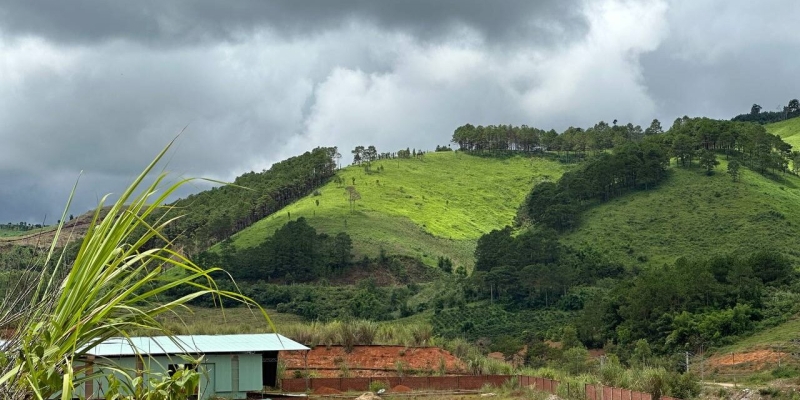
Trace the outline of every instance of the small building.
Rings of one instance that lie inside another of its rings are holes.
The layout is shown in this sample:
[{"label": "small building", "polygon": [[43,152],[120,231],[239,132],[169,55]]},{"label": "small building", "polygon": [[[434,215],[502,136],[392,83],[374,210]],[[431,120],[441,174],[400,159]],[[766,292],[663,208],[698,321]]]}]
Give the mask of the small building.
[{"label": "small building", "polygon": [[[309,351],[307,347],[278,334],[238,334],[234,335],[207,335],[143,337],[119,338],[110,339],[92,348],[88,353],[94,360],[87,368],[87,373],[106,370],[110,365],[128,371],[132,375],[138,371],[148,371],[152,373],[169,374],[181,367],[197,369],[201,373],[197,399],[204,400],[215,396],[233,399],[246,399],[247,392],[262,391],[264,387],[276,387],[279,351]],[[109,381],[101,378],[87,382],[76,394],[89,399],[101,399]],[[182,355],[196,359],[203,358],[200,365],[189,365]],[[105,376],[116,373],[109,369]],[[148,376],[144,376],[144,381],[148,381]]]}]

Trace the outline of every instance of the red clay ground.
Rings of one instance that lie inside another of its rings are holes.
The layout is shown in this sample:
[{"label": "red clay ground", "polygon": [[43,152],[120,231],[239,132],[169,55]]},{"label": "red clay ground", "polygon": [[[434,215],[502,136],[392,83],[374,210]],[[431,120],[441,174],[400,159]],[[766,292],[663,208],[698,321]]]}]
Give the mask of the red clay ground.
[{"label": "red clay ground", "polygon": [[761,370],[765,367],[777,365],[780,359],[786,360],[790,356],[786,353],[783,353],[770,350],[758,350],[754,351],[739,353],[730,353],[711,357],[707,361],[708,365],[712,367],[731,367],[744,370],[753,371],[757,371]]},{"label": "red clay ground", "polygon": [[324,395],[340,394],[342,392],[336,389],[334,389],[326,387],[322,387],[315,390],[314,391],[315,394]]},{"label": "red clay ground", "polygon": [[[464,373],[466,369],[463,363],[450,353],[442,349],[434,347],[374,346],[356,346],[351,353],[346,353],[341,346],[319,346],[308,352],[308,370],[314,372],[315,376],[322,377],[342,377],[345,368],[350,377],[369,377],[398,376],[398,362],[402,365],[403,373],[418,372],[438,372],[443,360],[447,374],[457,374]],[[294,371],[304,371],[304,365],[303,352],[280,352],[279,356],[286,364],[285,378],[290,378],[294,376]]]},{"label": "red clay ground", "polygon": [[392,392],[403,393],[412,391],[408,386],[402,385],[397,385],[391,389]]}]

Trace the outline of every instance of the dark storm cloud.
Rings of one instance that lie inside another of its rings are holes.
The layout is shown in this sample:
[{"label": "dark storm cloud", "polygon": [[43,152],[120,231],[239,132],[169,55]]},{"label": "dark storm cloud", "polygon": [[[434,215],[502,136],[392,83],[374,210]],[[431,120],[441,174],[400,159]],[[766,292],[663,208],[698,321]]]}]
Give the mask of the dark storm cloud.
[{"label": "dark storm cloud", "polygon": [[675,118],[685,115],[728,119],[738,114],[749,112],[751,105],[758,102],[765,111],[773,111],[787,104],[790,99],[800,97],[800,79],[797,71],[800,63],[800,36],[796,34],[796,21],[800,20],[800,3],[775,0],[766,0],[758,3],[721,1],[673,2],[667,15],[671,33],[655,52],[642,55],[643,79],[658,106],[657,115],[667,121],[668,127]]},{"label": "dark storm cloud", "polygon": [[800,79],[797,79],[797,65],[786,61],[786,54],[800,54],[800,46],[782,45],[772,44],[749,49],[745,56],[741,54],[724,55],[711,64],[682,59],[676,59],[666,52],[658,52],[644,56],[642,60],[644,75],[650,91],[658,96],[659,114],[669,119],[667,126],[676,118],[684,115],[693,116],[704,116],[721,119],[729,119],[738,114],[748,113],[752,104],[757,103],[761,105],[764,111],[774,111],[786,105],[790,99],[800,97]]},{"label": "dark storm cloud", "polygon": [[552,44],[573,38],[585,33],[586,25],[578,0],[551,0],[541,1],[519,0],[490,1],[476,0],[446,0],[437,1],[417,0],[395,1],[354,0],[342,1],[319,0],[303,1],[283,0],[279,1],[241,0],[236,1],[196,0],[161,1],[157,0],[108,2],[99,0],[45,1],[9,0],[0,5],[0,23],[6,31],[26,35],[40,35],[54,41],[88,43],[112,39],[125,39],[158,46],[227,40],[236,41],[256,30],[266,27],[286,35],[310,35],[334,28],[353,20],[368,21],[386,29],[408,30],[417,36],[433,38],[446,34],[454,25],[465,24],[480,31],[491,41],[522,41]]},{"label": "dark storm cloud", "polygon": [[[616,119],[646,125],[654,116],[667,123],[684,114],[729,118],[757,102],[767,110],[800,95],[797,90],[798,40],[795,24],[800,3],[725,1],[671,2],[659,0],[358,1],[154,0],[130,1],[0,1],[0,222],[25,220],[37,224],[44,215],[58,215],[80,170],[84,171],[74,205],[75,215],[92,207],[103,194],[120,191],[165,144],[187,125],[166,167],[177,176],[203,176],[225,180],[319,146],[338,146],[345,156],[355,145],[376,145],[381,152],[410,147],[429,149],[447,142],[454,128],[462,124],[523,124],[557,130]],[[199,183],[186,190],[200,190],[208,186]]]},{"label": "dark storm cloud", "polygon": [[[368,142],[387,152],[402,147],[430,148],[446,142],[453,127],[463,123],[530,123],[545,126],[562,123],[571,113],[563,103],[580,104],[593,98],[575,101],[578,88],[570,82],[582,82],[583,89],[600,91],[617,77],[634,86],[628,72],[614,73],[615,64],[594,67],[598,59],[582,41],[593,24],[606,31],[618,9],[587,12],[583,2],[477,1],[353,1],[349,2],[183,1],[77,2],[3,2],[0,6],[0,78],[0,140],[0,171],[24,166],[24,173],[2,176],[7,188],[1,201],[12,206],[0,207],[0,220],[24,218],[36,223],[42,214],[59,215],[64,195],[81,170],[85,171],[73,208],[81,213],[107,192],[118,192],[162,146],[187,125],[167,168],[177,174],[227,179],[322,145],[345,149]],[[604,57],[626,64],[622,58],[649,46],[616,33],[601,39]],[[606,70],[607,79],[597,84],[585,80],[589,70]],[[605,111],[585,112],[580,118],[599,118]],[[631,104],[648,104],[635,95]]]}]

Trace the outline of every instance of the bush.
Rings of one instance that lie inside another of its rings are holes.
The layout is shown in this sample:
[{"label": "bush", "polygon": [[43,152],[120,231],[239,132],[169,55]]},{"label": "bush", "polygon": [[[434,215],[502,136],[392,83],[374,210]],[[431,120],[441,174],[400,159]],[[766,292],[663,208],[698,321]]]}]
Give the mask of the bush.
[{"label": "bush", "polygon": [[414,341],[413,345],[418,346],[426,346],[433,336],[433,332],[432,328],[428,325],[414,325],[411,330],[411,333]]},{"label": "bush", "polygon": [[587,361],[589,354],[585,348],[581,347],[573,347],[563,352],[562,360],[564,367],[572,374],[579,374],[587,371]]},{"label": "bush", "polygon": [[598,371],[600,382],[605,386],[624,387],[628,385],[626,371],[619,361],[617,357],[611,355],[601,366]]},{"label": "bush", "polygon": [[369,391],[376,393],[381,390],[385,390],[389,389],[389,385],[387,381],[383,381],[374,380],[370,382],[369,387]]},{"label": "bush", "polygon": [[666,374],[666,394],[670,396],[682,399],[694,398],[701,392],[701,386],[699,380],[693,373],[684,373],[682,374],[674,372]]},{"label": "bush", "polygon": [[771,373],[773,377],[778,379],[783,378],[791,378],[796,377],[800,374],[797,368],[795,367],[784,365],[775,369]]},{"label": "bush", "polygon": [[638,380],[634,388],[644,392],[650,393],[655,397],[661,396],[665,389],[665,382],[666,370],[659,368],[648,368],[643,371]]}]

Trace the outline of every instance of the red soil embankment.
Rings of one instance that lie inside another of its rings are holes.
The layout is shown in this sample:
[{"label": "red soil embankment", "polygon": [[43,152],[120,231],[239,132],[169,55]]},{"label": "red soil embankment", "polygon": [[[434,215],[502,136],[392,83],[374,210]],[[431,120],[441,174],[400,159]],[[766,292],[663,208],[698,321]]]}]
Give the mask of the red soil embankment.
[{"label": "red soil embankment", "polygon": [[765,349],[746,352],[736,353],[731,353],[715,356],[708,359],[707,363],[712,367],[733,367],[737,369],[752,371],[758,371],[768,366],[777,365],[781,359],[787,359],[788,354]]},{"label": "red soil embankment", "polygon": [[[439,372],[443,363],[446,374],[456,374],[463,373],[466,369],[463,362],[445,350],[434,347],[374,346],[357,346],[349,353],[341,346],[318,346],[308,352],[307,366],[309,371],[313,371],[317,377],[341,377],[345,369],[350,377],[360,377],[397,376],[401,368],[404,374],[414,371],[427,372]],[[281,352],[278,357],[286,363],[285,379],[293,376],[295,371],[305,371],[304,352],[293,352]]]}]

